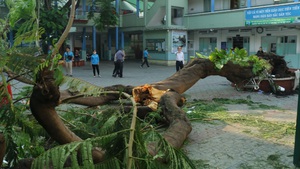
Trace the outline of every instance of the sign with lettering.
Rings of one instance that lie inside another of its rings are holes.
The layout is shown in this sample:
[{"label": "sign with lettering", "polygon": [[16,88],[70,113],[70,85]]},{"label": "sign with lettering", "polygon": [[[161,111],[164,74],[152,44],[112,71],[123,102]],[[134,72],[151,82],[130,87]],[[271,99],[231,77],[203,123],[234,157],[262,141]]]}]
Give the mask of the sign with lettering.
[{"label": "sign with lettering", "polygon": [[300,22],[300,4],[293,4],[291,5],[287,5],[270,7],[260,8],[250,9],[245,11],[245,25],[254,25],[275,24],[282,24]]}]

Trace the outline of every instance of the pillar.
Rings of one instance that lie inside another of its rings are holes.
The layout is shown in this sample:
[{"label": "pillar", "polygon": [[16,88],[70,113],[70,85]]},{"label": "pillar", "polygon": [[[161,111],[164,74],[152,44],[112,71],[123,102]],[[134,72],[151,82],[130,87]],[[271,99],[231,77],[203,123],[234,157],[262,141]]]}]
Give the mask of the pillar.
[{"label": "pillar", "polygon": [[83,27],[82,34],[82,46],[81,55],[83,60],[86,60],[86,54],[87,56],[86,47],[86,27]]},{"label": "pillar", "polygon": [[[93,35],[92,40],[93,38],[93,50],[96,49],[97,49],[96,38],[96,29],[95,24],[92,28]],[[98,50],[99,50],[99,49],[98,48]]]}]

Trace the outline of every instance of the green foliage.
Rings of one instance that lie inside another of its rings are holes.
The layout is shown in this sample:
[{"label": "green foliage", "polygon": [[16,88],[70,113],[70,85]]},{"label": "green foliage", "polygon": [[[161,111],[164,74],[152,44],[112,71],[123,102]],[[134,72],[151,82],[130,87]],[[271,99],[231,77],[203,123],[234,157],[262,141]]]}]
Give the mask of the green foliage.
[{"label": "green foliage", "polygon": [[25,20],[33,18],[34,20],[36,17],[35,11],[36,5],[36,1],[34,0],[13,0],[15,1],[9,0],[10,1],[6,1],[7,6],[9,9],[10,10],[9,15],[10,26],[14,28],[15,24],[22,20]]},{"label": "green foliage", "polygon": [[[95,108],[89,108],[74,106],[68,106],[68,108],[61,106],[57,109],[70,129],[78,135],[87,140],[80,142],[75,142],[61,146],[58,146],[47,151],[34,160],[33,168],[39,168],[42,166],[58,168],[65,165],[68,158],[72,161],[67,162],[70,166],[68,168],[127,168],[127,158],[133,158],[133,169],[143,168],[147,169],[158,168],[173,168],[177,169],[186,168],[186,169],[195,168],[191,161],[187,157],[184,153],[179,150],[175,149],[166,142],[161,135],[151,127],[143,127],[142,123],[146,123],[149,124],[149,122],[139,119],[136,125],[134,138],[133,157],[128,157],[127,153],[130,129],[130,124],[133,117],[131,114],[124,114],[118,111],[121,109],[113,109],[109,107],[103,106]],[[101,147],[105,152],[105,161],[95,165],[92,162],[91,153],[92,147]],[[158,146],[158,151],[156,156],[149,155],[148,145],[152,144]],[[163,158],[167,160],[165,164],[158,161],[159,158]],[[81,154],[80,159],[76,154]],[[67,109],[69,112],[64,113]]]},{"label": "green foliage", "polygon": [[44,28],[46,33],[49,35],[56,36],[62,34],[63,30],[64,30],[68,20],[67,15],[69,11],[68,9],[52,8],[51,10],[44,8],[42,9],[41,10],[40,17],[41,23],[40,21],[40,26]]},{"label": "green foliage", "polygon": [[[17,46],[21,44],[22,43],[29,43],[33,42],[37,39],[40,39],[42,34],[45,32],[44,28],[39,27],[39,29],[37,26],[35,22],[35,20],[31,19],[27,21],[28,22],[24,23],[19,27],[19,31],[17,32],[16,37],[14,43],[15,46]],[[30,20],[31,22],[30,24],[29,22]]]},{"label": "green foliage", "polygon": [[69,87],[69,91],[76,93],[82,93],[87,96],[98,96],[103,93],[103,88],[98,86],[96,86],[88,82],[80,80],[80,79],[69,77],[64,77],[61,85],[64,84],[65,84]]},{"label": "green foliage", "polygon": [[[200,54],[201,53],[196,53],[196,57],[201,58],[208,59],[214,63],[217,70],[218,69],[222,69],[224,65],[228,63],[230,61],[235,64],[237,64],[245,67],[252,66],[252,71],[256,76],[260,73],[265,69],[270,70],[271,66],[268,61],[259,58],[255,55],[252,55],[248,56],[247,50],[243,49],[235,48],[234,51],[227,52],[224,50],[219,50],[216,48],[209,56],[205,56]],[[193,55],[192,58],[196,58]]]},{"label": "green foliage", "polygon": [[[3,55],[3,52],[5,52],[4,49],[8,48],[8,44],[6,40],[7,38],[8,28],[7,21],[0,18],[0,34],[2,34],[3,38],[0,38],[0,55]],[[1,61],[0,63],[1,65]]]},{"label": "green foliage", "polygon": [[255,127],[258,129],[259,133],[255,132],[251,133],[251,131],[247,131],[248,134],[252,134],[260,138],[266,138],[264,139],[274,138],[279,139],[285,137],[283,136],[291,135],[295,134],[295,123],[285,122],[286,123],[281,122],[271,121],[265,120],[262,115],[254,114],[248,114],[244,115],[233,113],[228,113],[225,104],[245,104],[251,108],[258,109],[256,108],[265,109],[279,109],[278,107],[272,106],[263,105],[260,103],[254,102],[250,100],[236,99],[213,99],[213,101],[199,101],[188,103],[184,109],[185,109],[190,120],[195,120],[205,122],[223,121],[223,122],[231,124],[236,123],[246,126]]},{"label": "green foliage", "polygon": [[16,1],[9,1],[8,0],[7,5],[9,9],[9,15],[8,15],[10,23],[10,27],[15,29],[16,31],[16,36],[14,44],[16,46],[20,45],[23,42],[31,42],[38,41],[41,36],[44,32],[44,28],[39,27],[38,22],[38,17],[35,10],[36,8],[36,2],[38,1],[32,0],[18,0]]},{"label": "green foliage", "polygon": [[[33,158],[39,155],[44,152],[45,140],[47,137],[44,130],[34,119],[30,113],[28,105],[26,104],[22,104],[18,102],[18,103],[7,105],[2,105],[0,111],[0,131],[4,133],[7,144],[7,150],[5,159],[8,161],[8,166],[14,166],[19,159],[26,158]],[[23,96],[21,91],[18,96],[16,95],[13,96],[17,96],[17,99],[22,100],[20,99],[25,97]],[[24,103],[29,99],[24,98]],[[0,96],[3,96],[1,92]]]},{"label": "green foliage", "polygon": [[88,18],[91,19],[91,17],[94,21],[96,28],[101,31],[109,27],[110,26],[115,26],[118,22],[118,17],[115,9],[113,5],[112,4],[113,0],[96,0],[97,7],[99,7],[100,13],[100,15],[95,16],[94,13],[94,11],[89,12]]},{"label": "green foliage", "polygon": [[[41,41],[43,42],[43,46],[44,50],[48,49],[48,45],[50,44],[52,45],[56,44],[59,38],[59,37],[63,32],[68,22],[68,18],[69,8],[55,7],[50,7],[52,8],[47,7],[43,7],[40,11],[40,27],[44,28],[45,30],[41,37]],[[66,3],[64,2],[57,2],[60,3]]]},{"label": "green foliage", "polygon": [[[19,48],[9,47],[6,36],[13,26],[18,30],[16,36],[15,45],[21,42],[31,42],[42,33],[43,29],[38,29],[35,20],[35,1],[13,1],[7,0],[6,2],[10,10],[8,17],[9,21],[0,19],[0,31],[4,36],[0,36],[0,72],[2,85],[0,87],[6,89],[9,82],[16,78],[21,77],[33,83],[35,75],[34,71],[42,58],[41,56],[35,57],[32,55],[40,50],[35,47],[25,48],[26,47]],[[8,99],[9,103],[6,105],[0,105],[0,130],[4,134],[7,144],[7,150],[5,159],[8,163],[5,167],[12,167],[17,163],[19,159],[28,158],[34,158],[44,152],[46,141],[45,141],[48,137],[44,130],[31,115],[28,103],[30,95],[32,91],[32,86],[27,86],[22,89],[16,86],[12,86],[14,94],[12,99]],[[0,101],[4,98],[8,98],[8,90],[0,90]],[[4,72],[10,72],[13,74],[10,77]],[[22,25],[17,25],[17,23],[22,23]],[[40,33],[36,34],[37,29]]]}]

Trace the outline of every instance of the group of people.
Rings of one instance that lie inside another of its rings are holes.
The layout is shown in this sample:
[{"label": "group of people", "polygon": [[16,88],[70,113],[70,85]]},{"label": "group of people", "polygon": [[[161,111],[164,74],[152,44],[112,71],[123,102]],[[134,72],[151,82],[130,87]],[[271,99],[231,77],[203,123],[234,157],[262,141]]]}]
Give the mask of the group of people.
[{"label": "group of people", "polygon": [[[72,76],[72,68],[73,62],[78,64],[78,63],[80,59],[79,51],[75,49],[75,55],[72,51],[71,52],[69,47],[66,47],[66,50],[63,56],[63,59],[65,63],[66,71],[66,75],[68,76]],[[125,57],[125,51],[121,49],[117,50],[117,51],[114,56],[114,69],[112,75],[113,77],[117,77],[117,76],[121,78],[123,77],[123,65]],[[94,77],[99,76],[97,77],[101,77],[99,68],[100,58],[96,51],[97,50],[93,50],[93,54],[90,57]],[[182,48],[180,45],[178,48],[177,46],[177,51],[175,52],[176,60],[176,71],[178,71],[184,67],[184,53],[182,52]],[[144,52],[143,53],[143,61],[141,65],[140,66],[142,69],[145,64],[149,68],[148,57],[151,57],[148,52],[148,48],[145,48]],[[260,58],[264,53],[261,46],[256,54]]]},{"label": "group of people", "polygon": [[[177,51],[175,52],[176,58],[176,71],[178,71],[184,67],[184,53],[182,52],[182,48],[180,45],[178,48],[177,46]],[[143,61],[141,65],[140,66],[142,69],[145,63],[146,64],[148,68],[149,66],[150,68],[148,61],[148,57],[150,57],[149,53],[148,52],[148,48],[145,48],[145,49],[143,53]]]},{"label": "group of people", "polygon": [[[77,50],[75,50],[75,55],[71,50],[70,52],[70,47],[66,47],[66,49],[63,56],[63,61],[65,62],[66,74],[66,75],[72,77],[73,75],[72,73],[73,61],[75,66],[78,65],[79,65],[80,58],[79,51]],[[100,59],[98,54],[97,54],[96,50],[93,50],[93,54],[91,56],[91,63],[93,71],[93,74],[95,78],[97,72],[98,77],[102,77],[100,76],[99,65]]]},{"label": "group of people", "polygon": [[[76,63],[76,61],[80,59],[79,51],[75,49],[75,55],[71,50],[70,52],[70,47],[66,47],[66,50],[63,56],[63,59],[65,63],[66,73],[67,76],[73,76],[72,72],[72,68],[73,62]],[[120,49],[115,53],[114,58],[114,69],[112,75],[113,77],[117,77],[117,76],[121,78],[123,77],[123,65],[125,57],[125,53],[124,50]],[[96,76],[101,77],[99,68],[100,58],[95,49],[94,48],[93,53],[90,57],[93,72],[93,76],[96,77]],[[176,59],[176,71],[178,71],[183,68],[184,64],[184,54],[182,51],[182,47],[178,47],[176,53],[175,51]],[[148,57],[150,57],[149,53],[147,48],[146,47],[143,53],[143,61],[141,65],[140,66],[142,69],[145,64],[149,67],[150,67],[148,61]]]}]

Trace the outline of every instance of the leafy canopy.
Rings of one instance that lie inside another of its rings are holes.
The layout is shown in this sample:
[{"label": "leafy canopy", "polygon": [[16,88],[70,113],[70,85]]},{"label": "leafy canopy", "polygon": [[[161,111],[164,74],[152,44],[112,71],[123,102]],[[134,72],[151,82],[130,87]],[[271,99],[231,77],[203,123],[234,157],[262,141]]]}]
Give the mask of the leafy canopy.
[{"label": "leafy canopy", "polygon": [[[118,18],[117,13],[115,8],[112,4],[113,0],[95,0],[95,2],[93,5],[93,10],[90,11],[88,17],[90,19],[92,18],[94,21],[96,28],[101,31],[102,30],[111,26],[115,26],[118,22]],[[96,10],[96,5],[98,8],[98,10]],[[97,12],[97,16],[96,14]]]},{"label": "leafy canopy", "polygon": [[257,75],[261,73],[264,69],[268,69],[267,70],[271,69],[271,66],[268,61],[260,58],[255,55],[248,55],[247,51],[244,49],[235,48],[234,51],[227,52],[224,50],[220,50],[216,48],[209,56],[206,56],[196,52],[196,56],[199,58],[209,59],[210,61],[214,63],[216,68],[218,69],[222,69],[224,65],[228,63],[230,61],[235,64],[237,64],[245,67],[252,66],[252,70],[253,74]]}]

